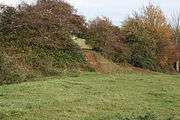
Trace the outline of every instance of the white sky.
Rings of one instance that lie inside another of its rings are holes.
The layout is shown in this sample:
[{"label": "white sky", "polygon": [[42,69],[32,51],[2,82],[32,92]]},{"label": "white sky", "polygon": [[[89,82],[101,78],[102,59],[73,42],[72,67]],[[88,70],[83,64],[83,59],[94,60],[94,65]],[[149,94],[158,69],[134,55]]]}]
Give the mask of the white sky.
[{"label": "white sky", "polygon": [[[143,7],[142,6],[147,4],[151,2],[160,6],[167,16],[171,17],[173,13],[180,13],[180,0],[66,0],[70,3],[77,9],[79,14],[83,15],[89,20],[96,17],[97,16],[106,16],[112,19],[113,23],[119,25],[123,20],[127,18],[127,16],[131,14],[133,10],[138,10]],[[0,3],[3,4],[13,5],[14,6],[21,2],[22,0],[0,0]],[[24,1],[30,3],[35,3],[36,0],[23,0]]]}]

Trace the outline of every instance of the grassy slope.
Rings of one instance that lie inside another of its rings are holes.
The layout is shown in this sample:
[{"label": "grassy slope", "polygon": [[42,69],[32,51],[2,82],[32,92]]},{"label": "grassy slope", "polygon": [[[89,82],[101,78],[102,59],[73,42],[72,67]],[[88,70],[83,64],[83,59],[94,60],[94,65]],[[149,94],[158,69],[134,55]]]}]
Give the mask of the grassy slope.
[{"label": "grassy slope", "polygon": [[127,116],[132,114],[137,115],[141,115],[147,112],[151,112],[155,114],[160,119],[164,119],[170,116],[175,115],[175,119],[180,120],[180,75],[151,74],[129,73],[125,73],[110,75],[105,75],[93,73],[84,73],[79,77],[66,77],[60,78],[58,77],[44,78],[43,81],[31,82],[6,86],[0,86],[0,119],[7,119],[14,120],[18,119],[39,120],[50,120],[54,119],[65,120],[99,120],[100,118],[103,120],[110,120],[114,118],[118,113],[123,116]]}]

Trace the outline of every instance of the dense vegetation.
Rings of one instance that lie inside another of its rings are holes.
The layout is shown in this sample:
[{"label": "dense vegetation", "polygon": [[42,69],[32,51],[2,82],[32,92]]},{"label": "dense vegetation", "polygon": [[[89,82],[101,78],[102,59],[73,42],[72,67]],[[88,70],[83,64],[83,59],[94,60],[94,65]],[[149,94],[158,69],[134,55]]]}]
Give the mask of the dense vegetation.
[{"label": "dense vegetation", "polygon": [[88,37],[86,43],[91,45],[94,50],[99,52],[101,53],[108,58],[112,59],[114,62],[119,63],[123,62],[127,62],[129,56],[129,51],[125,44],[124,43],[125,40],[118,27],[113,25],[109,19],[104,17],[105,18],[99,18],[99,17],[89,23],[88,28]]},{"label": "dense vegetation", "polygon": [[158,6],[150,5],[146,7],[140,12],[136,12],[130,17],[124,21],[121,27],[113,26],[109,19],[105,18],[97,18],[90,22],[88,29],[89,33],[89,39],[87,39],[87,44],[89,44],[96,50],[104,54],[111,59],[116,63],[127,62],[135,66],[156,71],[174,71],[174,64],[177,59],[177,52],[176,45],[175,37],[173,33],[173,30],[171,26],[167,21],[161,9]]},{"label": "dense vegetation", "polygon": [[176,57],[175,42],[170,25],[168,24],[164,15],[160,8],[152,5],[149,6],[144,8],[142,12],[140,13],[135,13],[133,17],[129,17],[124,23],[122,29],[122,31],[126,38],[126,42],[129,47],[131,51],[131,56],[130,63],[138,67],[154,70],[172,70],[174,66],[172,66],[175,61]]},{"label": "dense vegetation", "polygon": [[21,4],[17,8],[1,5],[0,20],[0,84],[25,81],[36,76],[47,75],[45,76],[56,75],[68,72],[74,72],[87,69],[89,66],[83,52],[78,45],[74,42],[73,37],[86,39],[86,44],[90,45],[93,50],[100,53],[107,58],[118,64],[123,63],[127,63],[137,67],[140,67],[144,69],[149,69],[155,71],[175,71],[174,63],[179,60],[178,54],[179,50],[179,26],[174,28],[167,21],[163,13],[159,7],[152,5],[145,7],[141,13],[137,12],[131,17],[124,21],[121,27],[113,25],[109,19],[105,17],[101,18],[99,17],[87,23],[83,16],[77,14],[76,10],[69,4],[61,0],[38,0],[36,5]]},{"label": "dense vegetation", "polygon": [[40,74],[47,75],[53,75],[61,73],[65,71],[72,70],[72,71],[87,66],[84,56],[80,50],[79,46],[74,43],[71,36],[74,35],[81,36],[83,30],[86,29],[84,19],[82,16],[77,15],[73,7],[66,3],[62,1],[57,1],[39,0],[36,5],[30,6],[32,5],[23,4],[16,8],[5,6],[1,6],[0,23],[0,72],[0,84],[7,83],[12,83],[17,82],[24,81],[32,77]]}]

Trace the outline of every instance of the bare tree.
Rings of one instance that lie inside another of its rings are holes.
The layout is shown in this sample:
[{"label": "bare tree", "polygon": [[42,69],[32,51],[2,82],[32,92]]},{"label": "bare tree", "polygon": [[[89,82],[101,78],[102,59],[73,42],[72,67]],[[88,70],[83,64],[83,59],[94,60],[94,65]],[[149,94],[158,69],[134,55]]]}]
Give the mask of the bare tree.
[{"label": "bare tree", "polygon": [[174,34],[174,35],[176,42],[177,56],[176,67],[176,71],[179,72],[180,72],[180,13],[176,13],[178,14],[174,14],[172,17],[172,26]]}]

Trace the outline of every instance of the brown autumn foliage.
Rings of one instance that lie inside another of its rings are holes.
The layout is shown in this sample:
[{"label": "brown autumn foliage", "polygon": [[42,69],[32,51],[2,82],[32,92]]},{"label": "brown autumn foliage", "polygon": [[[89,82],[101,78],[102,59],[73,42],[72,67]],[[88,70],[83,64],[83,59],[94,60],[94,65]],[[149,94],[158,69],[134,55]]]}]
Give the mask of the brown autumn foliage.
[{"label": "brown autumn foliage", "polygon": [[100,52],[107,57],[111,59],[115,62],[119,63],[121,62],[125,62],[128,57],[128,50],[124,43],[124,39],[120,32],[119,28],[118,27],[113,25],[109,19],[104,17],[103,18],[99,18],[99,17],[89,23],[88,28],[88,35],[89,35],[87,40],[87,44],[91,45],[93,49],[99,52]]},{"label": "brown autumn foliage", "polygon": [[159,7],[152,5],[148,5],[150,6],[145,7],[141,13],[136,13],[131,17],[130,17],[123,23],[122,32],[125,35],[126,39],[126,44],[128,44],[131,51],[132,52],[131,57],[130,63],[136,66],[153,70],[158,70],[173,69],[173,62],[174,64],[176,58],[175,41],[173,37],[172,31],[170,26],[167,22],[165,16],[162,11]]},{"label": "brown autumn foliage", "polygon": [[80,49],[75,43],[72,39],[72,35],[81,36],[84,30],[86,30],[86,25],[83,17],[77,14],[75,9],[72,6],[65,2],[60,0],[38,0],[37,4],[33,5],[21,4],[17,8],[6,6],[1,6],[0,19],[0,61],[2,61],[0,64],[0,84],[7,83],[12,83],[20,81],[23,81],[33,75],[28,74],[34,74],[34,71],[38,71],[44,75],[53,75],[58,74],[64,71],[75,69],[86,66],[86,62],[84,57]]},{"label": "brown autumn foliage", "polygon": [[[72,6],[63,1],[59,0],[39,0],[36,5],[29,5],[25,4],[21,5],[16,9],[11,7],[4,7],[3,10],[2,24],[1,31],[3,35],[6,35],[11,38],[7,38],[7,43],[8,45],[10,39],[14,41],[16,43],[13,43],[20,46],[23,45],[27,45],[21,47],[33,46],[37,46],[53,48],[64,49],[72,49],[74,45],[75,46],[73,42],[72,43],[71,35],[74,35],[81,36],[81,35],[86,28],[85,23],[85,21],[83,17],[76,14],[76,12]],[[22,41],[22,44],[18,43]]]},{"label": "brown autumn foliage", "polygon": [[33,72],[36,71],[46,75],[50,74],[55,75],[67,69],[74,70],[87,64],[80,49],[72,39],[72,36],[87,38],[86,42],[95,50],[101,53],[101,54],[117,63],[124,62],[128,62],[133,65],[139,67],[154,70],[171,70],[174,62],[175,62],[177,57],[176,50],[175,41],[172,30],[160,8],[152,5],[145,7],[141,13],[135,13],[133,17],[129,17],[123,24],[120,31],[120,28],[112,24],[110,20],[106,18],[97,18],[87,24],[83,16],[78,15],[75,9],[67,3],[61,0],[38,0],[36,5],[21,4],[17,8],[6,6],[1,6],[0,13],[0,84],[19,82],[24,81],[32,76]]}]

